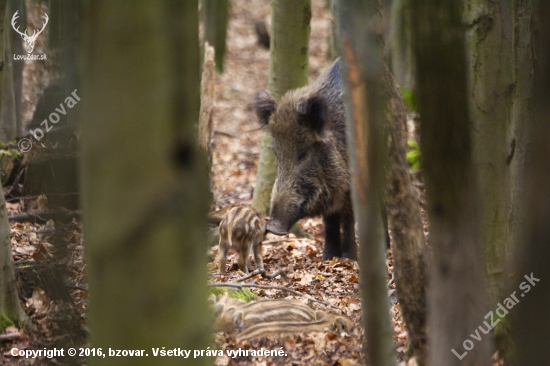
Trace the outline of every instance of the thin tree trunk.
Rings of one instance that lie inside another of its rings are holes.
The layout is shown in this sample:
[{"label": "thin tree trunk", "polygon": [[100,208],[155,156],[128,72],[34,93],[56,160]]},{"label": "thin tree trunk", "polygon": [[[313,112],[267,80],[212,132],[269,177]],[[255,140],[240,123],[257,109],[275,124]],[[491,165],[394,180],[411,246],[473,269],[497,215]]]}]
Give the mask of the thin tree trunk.
[{"label": "thin tree trunk", "polygon": [[[395,353],[386,286],[385,245],[385,237],[381,220],[381,199],[384,189],[384,168],[386,141],[384,125],[386,101],[383,88],[382,51],[379,12],[377,0],[365,0],[351,3],[340,2],[338,20],[339,36],[343,45],[342,51],[343,77],[346,93],[347,139],[350,162],[351,183],[354,212],[358,224],[360,281],[363,321],[365,340],[363,347],[368,365],[396,365]],[[372,27],[364,27],[368,23]]]},{"label": "thin tree trunk", "polygon": [[335,60],[338,56],[336,21],[336,19],[338,12],[337,5],[338,7],[339,0],[327,0],[327,11],[329,15],[330,24],[329,27],[327,56],[327,60],[331,61],[331,62]]},{"label": "thin tree trunk", "polygon": [[204,45],[204,51],[202,68],[201,87],[201,100],[199,122],[199,145],[204,149],[207,154],[209,170],[211,173],[212,157],[213,120],[215,81],[215,62],[214,58],[215,52],[214,48],[206,42]]},{"label": "thin tree trunk", "polygon": [[471,127],[469,110],[464,31],[462,23],[460,1],[436,2],[425,0],[411,0],[411,14],[413,49],[415,56],[419,110],[421,118],[421,147],[425,171],[426,189],[430,222],[430,241],[433,252],[428,300],[430,310],[428,320],[430,347],[429,364],[438,366],[459,365],[473,365],[478,366],[490,364],[490,337],[482,335],[479,341],[470,339],[470,335],[482,324],[486,311],[482,251],[478,218],[478,203],[479,196],[472,156]]},{"label": "thin tree trunk", "polygon": [[[82,165],[81,174],[90,304],[89,312],[91,345],[104,349],[145,349],[148,357],[90,359],[91,364],[114,365],[151,365],[152,348],[198,350],[206,350],[210,342],[212,329],[211,316],[207,303],[206,272],[206,215],[209,202],[206,162],[197,142],[196,126],[199,116],[200,86],[197,1],[134,1],[130,12],[126,1],[99,0],[89,3],[82,73],[84,83],[82,137]],[[190,365],[209,364],[213,361],[208,357],[165,357],[160,362],[164,365]]]},{"label": "thin tree trunk", "polygon": [[[24,61],[13,62],[13,79],[15,102],[15,121],[17,128],[17,136],[23,136],[25,133],[22,123],[22,99],[23,77],[23,73]],[[9,0],[9,16],[12,16],[17,10],[20,17],[21,24],[27,24],[26,19],[26,9],[24,0]],[[15,32],[8,32],[11,39],[12,48],[13,54],[17,54],[19,55],[24,54],[23,43],[21,36]]]},{"label": "thin tree trunk", "polygon": [[22,309],[19,300],[14,272],[14,267],[12,253],[10,228],[4,195],[3,192],[0,196],[0,288],[0,333],[4,330],[7,325],[14,324],[20,327],[28,320],[26,315]]},{"label": "thin tree trunk", "polygon": [[[66,96],[79,87],[78,72],[77,68],[78,44],[80,29],[80,24],[82,13],[80,8],[81,1],[77,0],[71,0],[57,1],[53,0],[50,4],[51,14],[50,13],[51,21],[48,41],[50,50],[54,53],[58,62],[54,63],[52,73],[60,75],[57,82],[61,84],[62,95]],[[71,113],[66,115],[66,125],[77,125],[79,120],[79,113]]]},{"label": "thin tree trunk", "polygon": [[[4,87],[3,86],[7,67],[6,66],[5,48],[6,34],[5,36],[6,28],[6,18],[5,11],[6,13],[7,0],[0,0],[0,18],[1,22],[0,31],[0,81],[3,83],[0,86],[0,104],[2,104],[4,91]],[[11,140],[14,133],[13,129],[11,125],[6,125],[5,126],[3,122],[0,128],[0,141],[7,142]]]},{"label": "thin tree trunk", "polygon": [[201,15],[204,23],[204,40],[214,47],[215,51],[215,57],[216,71],[219,73],[223,72],[223,64],[226,46],[226,38],[229,15],[229,0],[203,0],[202,3]]},{"label": "thin tree trunk", "polygon": [[526,221],[522,239],[518,243],[520,258],[516,280],[520,283],[518,293],[520,302],[518,308],[513,310],[513,329],[517,352],[514,364],[520,366],[547,364],[550,357],[548,342],[550,338],[550,318],[547,311],[550,306],[550,268],[549,264],[550,252],[550,187],[550,126],[549,121],[550,113],[550,25],[547,21],[550,16],[550,2],[533,0],[526,2],[534,13],[525,13],[526,17],[534,19],[533,26],[533,35],[539,37],[535,43],[536,56],[535,85],[536,122],[533,131],[534,151],[532,165],[528,171],[526,192],[527,198],[525,207]]},{"label": "thin tree trunk", "polygon": [[410,91],[414,88],[413,64],[412,57],[410,26],[410,13],[409,8],[410,4],[410,0],[393,0],[391,3],[391,11],[390,38],[389,44],[391,51],[391,69],[400,87],[405,90]]},{"label": "thin tree trunk", "polygon": [[[5,140],[4,142],[13,141],[17,135],[16,114],[15,107],[13,57],[13,53],[11,45],[11,39],[9,29],[4,34],[5,42],[5,57],[6,63],[4,69],[2,101],[1,122],[1,130]],[[4,23],[5,27],[9,22],[11,14],[6,11]]]},{"label": "thin tree trunk", "polygon": [[422,366],[426,364],[427,353],[426,344],[426,304],[427,266],[426,244],[420,212],[420,208],[412,182],[406,157],[407,145],[407,132],[406,109],[400,92],[391,73],[385,67],[384,87],[388,96],[388,102],[387,111],[390,140],[388,154],[389,158],[388,167],[388,190],[386,196],[386,209],[391,232],[397,294],[409,335],[409,339],[418,365]]},{"label": "thin tree trunk", "polygon": [[[268,91],[276,101],[289,90],[298,88],[308,84],[308,67],[311,8],[311,0],[271,0],[271,39],[269,72]],[[276,173],[276,161],[273,149],[272,137],[268,134],[264,134],[262,144],[256,183],[254,191],[252,205],[262,216],[269,212],[271,193]]]}]

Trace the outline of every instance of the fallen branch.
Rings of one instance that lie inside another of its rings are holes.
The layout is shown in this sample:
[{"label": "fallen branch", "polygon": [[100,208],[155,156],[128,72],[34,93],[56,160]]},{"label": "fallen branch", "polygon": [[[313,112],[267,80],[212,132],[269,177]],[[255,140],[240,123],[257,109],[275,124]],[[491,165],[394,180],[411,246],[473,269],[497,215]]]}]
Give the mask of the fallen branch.
[{"label": "fallen branch", "polygon": [[280,275],[285,278],[287,273],[280,269],[278,269],[272,274],[271,275],[266,273],[265,268],[264,270],[260,269],[256,269],[256,270],[245,276],[237,279],[235,282],[241,282],[245,280],[253,277],[259,274],[264,278],[268,279],[272,279]]},{"label": "fallen branch", "polygon": [[9,222],[23,222],[27,221],[42,222],[46,222],[50,219],[53,219],[55,221],[61,221],[69,219],[69,217],[75,217],[79,220],[81,215],[79,211],[57,210],[54,211],[50,211],[24,214],[8,216]]},{"label": "fallen branch", "polygon": [[0,337],[0,342],[4,342],[9,341],[20,338],[20,334],[18,333],[9,333],[7,334],[1,334]]},{"label": "fallen branch", "polygon": [[266,240],[261,243],[264,244],[274,244],[287,241],[302,241],[307,240],[320,241],[316,239],[302,238],[283,238],[285,239],[280,239]]},{"label": "fallen branch", "polygon": [[290,289],[286,287],[269,285],[260,285],[253,283],[245,283],[241,284],[233,283],[210,283],[206,286],[211,287],[226,287],[242,289],[242,288],[251,287],[262,289],[270,289],[290,292],[295,295],[304,297],[309,300],[315,302],[331,307],[338,310],[342,310],[341,309],[327,302],[320,300],[314,298],[309,295],[298,292]]}]

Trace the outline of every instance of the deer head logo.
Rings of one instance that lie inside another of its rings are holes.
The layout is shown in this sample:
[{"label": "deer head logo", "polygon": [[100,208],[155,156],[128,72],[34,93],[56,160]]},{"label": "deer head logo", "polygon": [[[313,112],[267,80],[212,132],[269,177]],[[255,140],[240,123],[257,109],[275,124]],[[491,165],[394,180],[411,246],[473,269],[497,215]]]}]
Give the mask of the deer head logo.
[{"label": "deer head logo", "polygon": [[21,35],[24,41],[24,45],[26,50],[29,55],[33,51],[37,37],[42,33],[47,24],[49,19],[47,15],[48,14],[44,14],[44,20],[42,28],[39,31],[35,30],[31,36],[27,35],[27,29],[25,29],[25,32],[21,32],[17,26],[16,28],[16,20],[19,16],[17,10],[12,19],[11,24],[14,30]]}]

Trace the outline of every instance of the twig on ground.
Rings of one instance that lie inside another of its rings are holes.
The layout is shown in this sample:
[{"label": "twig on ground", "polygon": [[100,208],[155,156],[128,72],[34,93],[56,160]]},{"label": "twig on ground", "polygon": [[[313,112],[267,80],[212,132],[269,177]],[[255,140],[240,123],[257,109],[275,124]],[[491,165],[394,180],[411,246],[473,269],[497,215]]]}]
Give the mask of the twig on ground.
[{"label": "twig on ground", "polygon": [[309,300],[315,302],[331,307],[338,310],[342,310],[341,309],[327,302],[320,300],[314,298],[307,294],[304,294],[290,289],[286,287],[269,285],[261,285],[253,283],[245,283],[241,284],[233,283],[209,283],[208,286],[211,287],[228,287],[241,289],[247,287],[251,287],[263,289],[270,289],[290,292],[295,295],[304,297]]},{"label": "twig on ground", "polygon": [[274,244],[287,241],[300,241],[309,240],[318,241],[317,239],[301,238],[282,238],[284,239],[280,239],[266,240],[261,243],[264,244]]},{"label": "twig on ground", "polygon": [[7,334],[1,334],[0,337],[0,342],[4,342],[9,341],[20,338],[20,334],[18,333],[9,333]]},{"label": "twig on ground", "polygon": [[280,269],[278,269],[272,274],[267,274],[265,270],[260,269],[256,269],[256,270],[247,275],[242,277],[235,280],[235,282],[241,282],[245,280],[253,277],[259,274],[264,278],[268,279],[272,279],[280,275],[285,278],[287,273]]}]

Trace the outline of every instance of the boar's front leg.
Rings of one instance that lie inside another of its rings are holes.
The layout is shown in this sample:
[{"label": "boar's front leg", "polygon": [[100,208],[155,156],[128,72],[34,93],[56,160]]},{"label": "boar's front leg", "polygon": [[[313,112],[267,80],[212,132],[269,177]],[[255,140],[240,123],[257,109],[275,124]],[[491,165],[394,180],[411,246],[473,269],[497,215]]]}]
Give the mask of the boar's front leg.
[{"label": "boar's front leg", "polygon": [[355,236],[355,222],[353,210],[351,202],[351,198],[348,192],[346,199],[346,201],[342,210],[341,220],[342,232],[342,256],[353,260],[357,260],[357,248]]},{"label": "boar's front leg", "polygon": [[322,260],[327,260],[333,257],[341,257],[342,255],[341,235],[340,230],[340,226],[341,218],[340,213],[336,213],[332,214],[323,216],[323,220],[325,228],[325,239],[324,250]]}]

